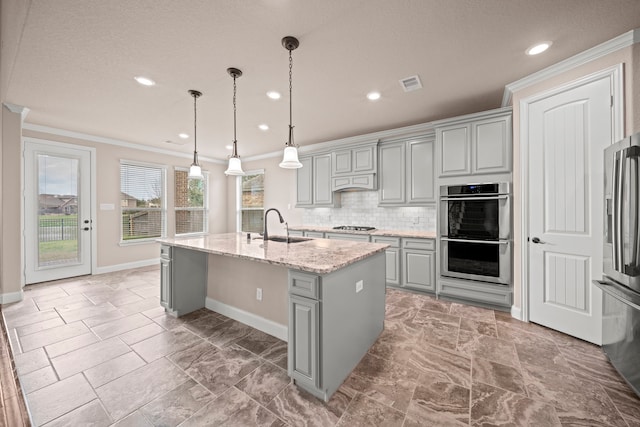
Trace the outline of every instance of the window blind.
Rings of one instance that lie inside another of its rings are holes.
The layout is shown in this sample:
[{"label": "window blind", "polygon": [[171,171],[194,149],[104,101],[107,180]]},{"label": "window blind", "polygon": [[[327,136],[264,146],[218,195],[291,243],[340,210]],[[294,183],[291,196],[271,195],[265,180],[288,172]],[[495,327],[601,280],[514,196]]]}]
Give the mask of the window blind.
[{"label": "window blind", "polygon": [[165,203],[165,178],[164,167],[126,162],[122,161],[120,168],[120,180],[121,192],[120,196],[121,216],[121,241],[127,242],[164,237],[166,216]]}]

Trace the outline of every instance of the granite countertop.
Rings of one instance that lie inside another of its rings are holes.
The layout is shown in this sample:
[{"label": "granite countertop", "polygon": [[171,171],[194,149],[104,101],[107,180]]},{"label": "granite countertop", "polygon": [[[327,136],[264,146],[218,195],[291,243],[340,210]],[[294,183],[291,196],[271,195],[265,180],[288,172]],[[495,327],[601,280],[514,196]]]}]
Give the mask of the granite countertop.
[{"label": "granite countertop", "polygon": [[436,231],[403,230],[392,230],[378,229],[366,231],[346,230],[336,230],[331,227],[311,226],[289,226],[289,230],[326,232],[348,234],[356,234],[378,236],[400,237],[417,238],[423,238],[436,239]]},{"label": "granite countertop", "polygon": [[252,239],[248,242],[246,233],[228,233],[224,234],[211,234],[206,236],[187,238],[173,238],[157,239],[162,244],[210,253],[266,263],[319,274],[327,274],[366,258],[376,253],[384,251],[389,245],[385,244],[323,239],[316,239],[295,243],[289,243],[270,241],[265,242],[256,234],[252,234]]}]

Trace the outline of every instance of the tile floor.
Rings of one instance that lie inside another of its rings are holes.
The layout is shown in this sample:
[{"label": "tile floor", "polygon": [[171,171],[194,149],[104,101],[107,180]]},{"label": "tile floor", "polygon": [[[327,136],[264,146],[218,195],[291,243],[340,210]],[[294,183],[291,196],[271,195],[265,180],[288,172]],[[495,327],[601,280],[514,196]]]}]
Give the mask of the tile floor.
[{"label": "tile floor", "polygon": [[385,329],[376,343],[328,403],[324,403],[297,389],[286,374],[286,343],[216,313],[203,309],[178,319],[166,316],[158,304],[159,270],[155,267],[61,281],[28,287],[24,301],[1,308],[33,425],[201,426],[205,425],[264,426],[396,426],[527,425],[540,426],[569,425],[640,426],[640,402],[609,364],[599,348],[548,329],[514,320],[507,314],[444,301],[396,290],[388,290]]}]

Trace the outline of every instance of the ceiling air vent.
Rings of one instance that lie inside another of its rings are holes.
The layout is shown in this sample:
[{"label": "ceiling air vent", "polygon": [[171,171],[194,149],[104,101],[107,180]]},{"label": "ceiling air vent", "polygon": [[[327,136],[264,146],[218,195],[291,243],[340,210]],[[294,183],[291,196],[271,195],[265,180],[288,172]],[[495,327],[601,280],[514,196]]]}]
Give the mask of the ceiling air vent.
[{"label": "ceiling air vent", "polygon": [[402,87],[405,92],[408,92],[420,89],[422,88],[422,85],[419,76],[415,75],[416,76],[412,76],[402,79],[399,81]]}]

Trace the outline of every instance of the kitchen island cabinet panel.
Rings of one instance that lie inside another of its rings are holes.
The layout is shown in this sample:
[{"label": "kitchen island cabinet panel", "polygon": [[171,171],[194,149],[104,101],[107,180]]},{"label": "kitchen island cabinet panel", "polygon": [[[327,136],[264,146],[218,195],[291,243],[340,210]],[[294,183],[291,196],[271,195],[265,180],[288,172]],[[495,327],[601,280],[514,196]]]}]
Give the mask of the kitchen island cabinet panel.
[{"label": "kitchen island cabinet panel", "polygon": [[312,299],[291,295],[289,299],[290,310],[289,317],[292,321],[289,327],[289,355],[288,359],[290,375],[297,383],[308,388],[316,389],[320,388],[320,379],[318,345],[320,333],[319,328],[319,312],[320,302]]},{"label": "kitchen island cabinet panel", "polygon": [[[208,264],[208,258],[206,253],[175,247],[171,248],[162,244],[161,257],[161,304],[169,314],[178,317],[204,307],[207,290]],[[170,258],[166,258],[164,247],[169,249]]]}]

